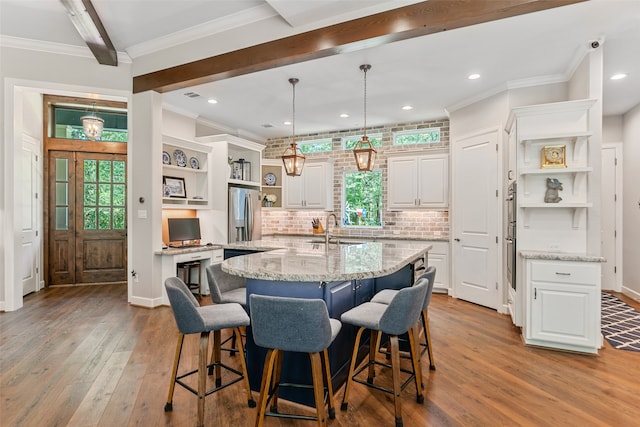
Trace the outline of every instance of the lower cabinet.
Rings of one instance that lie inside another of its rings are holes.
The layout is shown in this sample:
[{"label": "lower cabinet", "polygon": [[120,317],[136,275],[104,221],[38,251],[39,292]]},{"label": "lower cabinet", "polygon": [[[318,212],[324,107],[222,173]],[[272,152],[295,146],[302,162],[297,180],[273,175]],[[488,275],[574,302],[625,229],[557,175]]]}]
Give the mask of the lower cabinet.
[{"label": "lower cabinet", "polygon": [[567,261],[528,259],[525,264],[526,290],[526,319],[523,331],[525,342],[528,344],[581,352],[596,353],[601,344],[600,323],[600,264],[592,262]]}]

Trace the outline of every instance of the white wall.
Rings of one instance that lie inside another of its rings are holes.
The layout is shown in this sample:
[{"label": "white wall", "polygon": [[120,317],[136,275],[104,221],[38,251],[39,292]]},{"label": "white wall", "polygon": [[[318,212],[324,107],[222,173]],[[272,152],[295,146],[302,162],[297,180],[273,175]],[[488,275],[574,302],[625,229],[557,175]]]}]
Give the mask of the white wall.
[{"label": "white wall", "polygon": [[622,114],[617,116],[609,116],[603,117],[602,141],[607,143],[622,142],[623,140],[623,118]]},{"label": "white wall", "polygon": [[623,246],[623,292],[640,301],[640,252],[640,170],[638,166],[640,162],[640,104],[624,115],[623,122],[623,226],[624,233]]}]

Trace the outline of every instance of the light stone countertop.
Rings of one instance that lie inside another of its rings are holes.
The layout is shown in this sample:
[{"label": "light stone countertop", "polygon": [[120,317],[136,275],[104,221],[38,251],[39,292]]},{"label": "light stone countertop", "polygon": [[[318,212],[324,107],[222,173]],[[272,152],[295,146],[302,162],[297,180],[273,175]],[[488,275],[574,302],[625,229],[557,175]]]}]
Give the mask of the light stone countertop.
[{"label": "light stone countertop", "polygon": [[[353,280],[380,277],[392,274],[408,264],[423,258],[433,246],[427,241],[396,240],[392,241],[366,241],[355,239],[343,239],[352,243],[330,243],[326,249],[323,236],[304,238],[292,238],[278,236],[250,242],[239,242],[224,246],[227,248],[266,251],[248,255],[230,258],[222,262],[222,269],[228,273],[248,278],[277,281],[300,281],[304,282]],[[323,243],[312,243],[322,239]]]},{"label": "light stone countertop", "polygon": [[605,258],[600,256],[591,256],[583,254],[556,252],[551,252],[527,250],[521,250],[519,253],[523,258],[528,259],[553,260],[564,261],[589,262],[606,262]]}]

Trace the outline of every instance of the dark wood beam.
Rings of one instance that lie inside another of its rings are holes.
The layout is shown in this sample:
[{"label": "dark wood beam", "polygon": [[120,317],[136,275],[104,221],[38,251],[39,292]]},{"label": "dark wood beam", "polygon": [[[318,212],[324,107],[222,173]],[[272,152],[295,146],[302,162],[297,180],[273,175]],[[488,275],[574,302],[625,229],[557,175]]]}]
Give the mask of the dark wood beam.
[{"label": "dark wood beam", "polygon": [[586,0],[430,0],[408,6],[264,43],[142,75],[133,78],[133,92],[138,93],[150,90],[165,92],[310,60],[373,47],[393,42],[543,10],[581,2]]}]

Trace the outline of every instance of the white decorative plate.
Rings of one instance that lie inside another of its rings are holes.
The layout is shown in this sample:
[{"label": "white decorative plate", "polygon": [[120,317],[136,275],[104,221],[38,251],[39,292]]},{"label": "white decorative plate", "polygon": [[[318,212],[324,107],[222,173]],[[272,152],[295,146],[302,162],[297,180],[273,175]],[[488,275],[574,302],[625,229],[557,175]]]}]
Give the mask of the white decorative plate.
[{"label": "white decorative plate", "polygon": [[199,160],[195,157],[191,157],[189,160],[191,168],[194,169],[199,169]]},{"label": "white decorative plate", "polygon": [[172,164],[171,163],[171,157],[168,152],[164,151],[163,150],[162,157],[163,164],[168,165]]},{"label": "white decorative plate", "polygon": [[177,149],[173,152],[173,156],[176,162],[177,166],[182,167],[186,167],[187,163],[187,157],[185,153],[181,150]]},{"label": "white decorative plate", "polygon": [[264,180],[266,185],[268,186],[272,186],[276,185],[277,179],[276,175],[270,172],[266,174],[265,173]]}]

